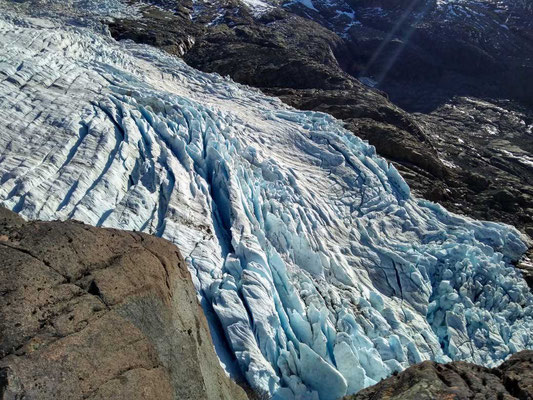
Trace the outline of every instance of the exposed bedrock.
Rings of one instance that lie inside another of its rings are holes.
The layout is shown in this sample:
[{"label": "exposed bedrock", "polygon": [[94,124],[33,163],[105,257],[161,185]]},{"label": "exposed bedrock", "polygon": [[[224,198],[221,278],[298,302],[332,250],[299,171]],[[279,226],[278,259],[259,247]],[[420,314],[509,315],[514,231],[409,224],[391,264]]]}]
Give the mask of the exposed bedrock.
[{"label": "exposed bedrock", "polygon": [[516,399],[525,400],[533,399],[533,351],[524,351],[514,355],[500,366],[492,369],[484,368],[473,364],[462,362],[454,362],[447,364],[439,364],[429,361],[418,364],[354,395],[345,398],[345,400],[442,400],[446,399],[461,400],[477,399],[482,400],[512,400]]},{"label": "exposed bedrock", "polygon": [[171,399],[248,399],[244,391],[226,376],[217,359],[208,328],[186,265],[177,248],[167,241],[145,234],[91,227],[77,222],[27,222],[10,211],[0,207],[0,392],[0,399],[152,399],[156,400]]}]

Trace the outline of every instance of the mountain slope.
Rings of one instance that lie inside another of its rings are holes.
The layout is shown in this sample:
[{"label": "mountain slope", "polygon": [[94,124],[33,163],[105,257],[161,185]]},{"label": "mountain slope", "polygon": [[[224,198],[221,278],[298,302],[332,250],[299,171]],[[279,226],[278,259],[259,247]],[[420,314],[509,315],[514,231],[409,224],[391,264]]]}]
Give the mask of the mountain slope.
[{"label": "mountain slope", "polygon": [[77,219],[93,225],[143,231],[167,238],[179,247],[187,262],[209,320],[219,356],[231,375],[243,374],[253,387],[282,399],[335,399],[354,392],[421,360],[467,360],[491,366],[513,353],[532,346],[530,334],[533,324],[533,298],[522,276],[511,265],[526,251],[525,239],[513,227],[459,217],[432,203],[414,197],[396,169],[329,115],[295,110],[257,91],[218,76],[198,72],[179,59],[142,44],[114,42],[93,18],[68,15],[68,8],[35,18],[25,16],[27,4],[3,3],[0,25],[1,54],[0,117],[4,122],[0,139],[0,197],[2,204],[26,217],[46,219]]},{"label": "mountain slope", "polygon": [[[533,107],[533,87],[529,78],[533,72],[533,26],[531,19],[533,8],[530,2],[522,0],[411,0],[394,2],[378,0],[312,0],[314,10],[300,2],[288,1],[283,4],[298,14],[316,21],[341,35],[351,51],[340,60],[345,70],[355,76],[362,77],[389,94],[395,103],[411,111],[430,111],[446,103],[455,96],[516,100]],[[353,18],[340,18],[349,15]]]}]

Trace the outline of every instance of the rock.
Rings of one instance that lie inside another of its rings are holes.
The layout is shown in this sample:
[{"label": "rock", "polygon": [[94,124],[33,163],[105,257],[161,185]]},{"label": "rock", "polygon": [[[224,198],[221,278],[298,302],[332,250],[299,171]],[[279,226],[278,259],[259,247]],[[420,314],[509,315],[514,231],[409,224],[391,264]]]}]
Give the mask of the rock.
[{"label": "rock", "polygon": [[[432,140],[440,157],[447,166],[448,176],[444,181],[450,192],[449,200],[440,202],[454,212],[466,214],[476,218],[503,222],[514,225],[526,232],[533,224],[531,208],[533,204],[533,169],[530,161],[533,148],[530,131],[533,112],[519,104],[507,101],[493,101],[468,98],[456,98],[450,103],[438,108],[429,114],[416,114],[419,124]],[[419,185],[419,190],[424,193],[426,185]]]},{"label": "rock", "polygon": [[184,261],[175,246],[165,240],[138,233],[90,227],[77,222],[26,222],[13,213],[2,208],[0,212],[0,336],[0,399],[213,399],[248,399],[243,390],[226,376],[215,353],[209,330]]},{"label": "rock", "polygon": [[514,355],[508,360],[503,363],[497,370],[497,374],[499,374],[504,385],[506,387],[510,394],[520,399],[533,399],[533,351],[524,351]]},{"label": "rock", "polygon": [[458,400],[477,399],[492,400],[501,399],[508,400],[517,399],[524,400],[533,399],[533,351],[523,351],[514,355],[498,368],[490,369],[463,362],[454,362],[447,364],[438,364],[429,360],[410,367],[406,370],[384,380],[373,386],[363,390],[352,396],[345,397],[345,400],[410,400],[414,399],[421,400],[449,399]]},{"label": "rock", "polygon": [[[525,279],[529,286],[529,287],[533,287],[533,250],[530,249],[529,254],[526,254],[520,261],[517,265],[517,269],[518,267],[522,272]],[[530,237],[533,237],[533,235],[530,234]]]},{"label": "rock", "polygon": [[[530,24],[533,8],[530,2],[520,1],[483,1],[442,2],[430,0],[416,0],[402,6],[402,2],[387,2],[347,1],[355,14],[357,22],[348,26],[334,25],[329,27],[340,34],[346,30],[345,37],[346,44],[351,50],[341,62],[347,72],[355,76],[372,77],[376,82],[376,86],[388,93],[393,102],[406,110],[429,112],[450,101],[456,96],[517,100],[533,106],[532,84],[529,78],[533,70],[533,43]],[[317,7],[334,9],[339,6],[329,0],[316,0]],[[296,13],[314,18],[312,14],[305,13],[301,8],[291,7]],[[326,17],[326,24],[333,19]]]}]

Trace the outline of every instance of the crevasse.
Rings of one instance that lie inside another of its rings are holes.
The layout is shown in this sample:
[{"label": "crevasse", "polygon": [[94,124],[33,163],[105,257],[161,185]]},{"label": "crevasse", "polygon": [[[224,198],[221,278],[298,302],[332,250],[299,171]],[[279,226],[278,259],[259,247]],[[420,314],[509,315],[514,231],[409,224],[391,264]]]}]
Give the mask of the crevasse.
[{"label": "crevasse", "polygon": [[0,203],[28,218],[81,220],[94,225],[143,231],[165,237],[177,245],[188,262],[199,296],[212,324],[217,350],[230,374],[242,373],[252,386],[279,399],[335,399],[358,390],[421,360],[465,360],[492,366],[512,353],[532,346],[533,298],[520,274],[511,265],[527,248],[519,233],[510,226],[473,220],[449,213],[440,206],[414,197],[396,169],[329,115],[296,111],[261,93],[218,76],[198,72],[177,59],[150,48],[129,43],[118,44],[96,31],[46,19],[31,19],[5,11],[0,18],[0,118],[3,124],[0,140]]}]

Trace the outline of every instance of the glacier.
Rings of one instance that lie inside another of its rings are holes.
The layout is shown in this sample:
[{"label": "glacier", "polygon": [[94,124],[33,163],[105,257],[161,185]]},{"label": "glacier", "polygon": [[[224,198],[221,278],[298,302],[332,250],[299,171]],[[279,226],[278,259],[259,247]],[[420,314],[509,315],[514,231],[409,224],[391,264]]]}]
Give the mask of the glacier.
[{"label": "glacier", "polygon": [[0,204],[29,219],[76,219],[93,225],[140,231],[164,237],[177,245],[188,263],[201,303],[209,318],[218,353],[229,374],[244,376],[253,388],[284,400],[332,400],[356,392],[421,360],[464,360],[492,367],[514,352],[533,347],[533,297],[520,273],[512,265],[527,249],[526,239],[512,227],[451,214],[437,204],[416,198],[395,168],[328,114],[297,111],[257,91],[217,75],[202,73],[187,66],[183,61],[147,46],[115,42],[99,24],[61,15],[54,16],[0,0]]}]

